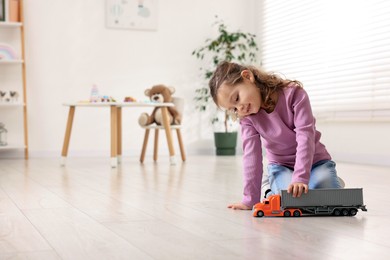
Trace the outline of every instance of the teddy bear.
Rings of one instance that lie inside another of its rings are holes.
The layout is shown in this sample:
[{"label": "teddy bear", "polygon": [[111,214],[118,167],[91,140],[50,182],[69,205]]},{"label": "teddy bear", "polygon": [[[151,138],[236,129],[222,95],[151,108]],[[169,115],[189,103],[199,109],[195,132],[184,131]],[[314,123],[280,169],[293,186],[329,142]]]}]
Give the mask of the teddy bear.
[{"label": "teddy bear", "polygon": [[[172,96],[175,92],[175,88],[166,86],[159,84],[161,85],[156,85],[149,89],[145,90],[144,94],[149,97],[150,101],[154,103],[171,103],[173,99],[172,100]],[[150,116],[148,113],[142,113],[139,118],[138,121],[141,126],[146,126],[155,123],[158,125],[162,125],[162,115],[160,107],[155,107]],[[177,125],[181,123],[181,116],[175,107],[168,107],[168,112],[169,120],[170,124],[174,124]]]}]

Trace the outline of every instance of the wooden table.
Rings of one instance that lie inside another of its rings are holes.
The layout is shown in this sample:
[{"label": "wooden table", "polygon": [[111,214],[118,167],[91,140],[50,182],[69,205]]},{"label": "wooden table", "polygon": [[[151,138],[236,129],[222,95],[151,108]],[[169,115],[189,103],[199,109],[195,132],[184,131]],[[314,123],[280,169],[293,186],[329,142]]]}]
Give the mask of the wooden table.
[{"label": "wooden table", "polygon": [[90,107],[94,108],[101,107],[105,107],[110,108],[110,118],[111,140],[111,165],[114,169],[120,161],[122,153],[122,108],[143,107],[161,107],[163,119],[163,124],[165,131],[168,144],[171,165],[176,163],[171,131],[168,114],[168,108],[175,105],[172,103],[157,103],[135,102],[114,102],[92,103],[73,102],[75,103],[64,103],[63,105],[69,107],[69,110],[65,135],[62,151],[62,160],[61,165],[65,166],[68,152],[74,116],[76,107]]}]

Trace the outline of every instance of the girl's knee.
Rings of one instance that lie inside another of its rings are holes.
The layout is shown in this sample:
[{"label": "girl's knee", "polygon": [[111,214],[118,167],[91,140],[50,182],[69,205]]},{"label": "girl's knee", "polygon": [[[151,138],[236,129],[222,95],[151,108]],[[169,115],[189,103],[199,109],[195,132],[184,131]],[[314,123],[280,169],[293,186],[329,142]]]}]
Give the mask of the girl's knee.
[{"label": "girl's knee", "polygon": [[274,193],[280,193],[280,190],[284,189],[288,189],[287,188],[291,181],[293,171],[290,169],[284,166],[274,164],[270,164],[268,167],[268,172],[269,180],[271,188]]},{"label": "girl's knee", "polygon": [[312,170],[311,175],[309,186],[310,189],[329,188],[341,188],[341,184],[340,184],[335,167],[336,166],[335,162],[331,161],[328,161],[323,164],[316,167]]}]

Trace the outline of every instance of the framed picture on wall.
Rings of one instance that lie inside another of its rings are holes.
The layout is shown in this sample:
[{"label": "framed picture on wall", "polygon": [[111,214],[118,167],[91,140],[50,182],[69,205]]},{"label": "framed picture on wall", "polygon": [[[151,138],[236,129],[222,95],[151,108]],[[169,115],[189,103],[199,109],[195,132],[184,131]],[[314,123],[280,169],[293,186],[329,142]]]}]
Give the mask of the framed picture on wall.
[{"label": "framed picture on wall", "polygon": [[108,28],[123,29],[146,30],[157,30],[158,20],[158,0],[106,0],[106,25]]}]

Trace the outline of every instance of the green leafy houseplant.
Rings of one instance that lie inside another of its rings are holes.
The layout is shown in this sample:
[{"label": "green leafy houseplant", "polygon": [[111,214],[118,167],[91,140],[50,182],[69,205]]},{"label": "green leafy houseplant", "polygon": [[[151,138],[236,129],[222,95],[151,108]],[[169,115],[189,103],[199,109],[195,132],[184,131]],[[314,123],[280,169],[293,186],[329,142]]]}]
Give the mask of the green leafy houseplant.
[{"label": "green leafy houseplant", "polygon": [[[219,20],[215,24],[218,28],[218,35],[213,39],[206,39],[205,44],[191,53],[198,59],[207,61],[206,67],[201,67],[205,80],[208,81],[211,77],[217,65],[223,61],[236,62],[242,64],[255,63],[257,59],[258,46],[255,40],[255,35],[250,33],[246,33],[239,31],[229,31],[223,20]],[[196,109],[200,111],[205,111],[210,103],[211,98],[207,84],[195,90],[196,94],[195,99],[197,103]],[[229,115],[225,113],[224,125],[226,133],[228,130],[228,125]],[[217,122],[215,118],[213,123]]]},{"label": "green leafy houseplant", "polygon": [[[206,39],[204,45],[194,50],[192,53],[197,59],[202,60],[204,65],[200,69],[206,82],[211,78],[218,64],[224,61],[234,62],[242,64],[254,64],[257,60],[258,45],[255,40],[256,36],[254,34],[238,31],[230,31],[222,20],[217,20],[213,26],[217,26],[218,33],[214,39]],[[208,84],[206,83],[205,84],[195,90],[195,95],[196,109],[200,111],[206,111],[209,107],[212,100],[209,89]],[[224,130],[225,134],[229,132],[229,126],[230,116],[226,111],[223,117]],[[220,119],[216,114],[211,120],[213,124],[219,123]],[[218,147],[217,149],[217,155],[218,153]]]}]

